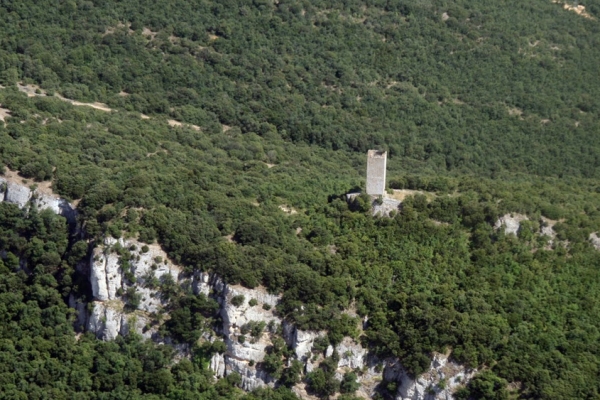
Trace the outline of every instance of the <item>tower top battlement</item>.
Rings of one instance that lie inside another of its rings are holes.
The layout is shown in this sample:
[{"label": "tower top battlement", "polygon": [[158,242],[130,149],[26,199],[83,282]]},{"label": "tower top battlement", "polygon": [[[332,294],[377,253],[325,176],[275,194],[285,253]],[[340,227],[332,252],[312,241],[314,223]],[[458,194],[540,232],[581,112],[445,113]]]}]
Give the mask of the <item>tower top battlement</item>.
[{"label": "tower top battlement", "polygon": [[386,170],[387,152],[378,150],[368,150],[367,157],[367,169],[366,192],[369,195],[383,196],[385,192],[386,176]]}]

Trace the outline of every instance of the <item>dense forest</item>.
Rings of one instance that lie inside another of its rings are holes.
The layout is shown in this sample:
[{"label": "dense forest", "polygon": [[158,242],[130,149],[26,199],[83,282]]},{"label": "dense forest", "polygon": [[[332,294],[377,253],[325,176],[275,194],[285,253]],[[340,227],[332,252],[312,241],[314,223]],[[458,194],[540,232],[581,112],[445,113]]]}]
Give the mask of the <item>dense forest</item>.
[{"label": "dense forest", "polygon": [[[0,203],[0,333],[2,342],[0,392],[5,398],[201,398],[294,399],[286,387],[246,395],[236,388],[236,375],[215,382],[207,368],[208,350],[190,340],[194,357],[175,363],[169,346],[155,346],[131,335],[108,344],[74,332],[66,300],[71,293],[90,297],[89,283],[73,267],[87,254],[87,244],[106,236],[134,236],[147,243],[157,242],[187,271],[215,271],[227,281],[284,294],[276,312],[303,329],[326,330],[331,344],[351,335],[381,356],[397,356],[413,376],[427,369],[432,352],[450,350],[457,361],[485,371],[458,394],[463,398],[594,398],[600,395],[600,254],[589,242],[589,234],[600,230],[600,67],[599,2],[586,4],[588,14],[580,15],[549,1],[358,1],[48,1],[0,1],[0,103],[6,123],[0,125],[0,164],[19,172],[28,184],[51,179],[54,192],[76,202],[85,237],[70,235],[63,217]],[[427,194],[410,196],[390,218],[372,218],[368,202],[347,203],[344,194],[364,187],[365,151],[372,146],[389,150],[388,184],[391,189],[414,189]],[[516,237],[492,228],[498,217],[509,212],[529,215]],[[350,307],[370,321],[363,331],[357,319],[342,312]],[[537,232],[551,220],[557,237],[551,240]],[[107,104],[103,109],[79,106],[64,99]]]},{"label": "dense forest", "polygon": [[598,22],[600,3],[590,0],[587,10],[591,18],[585,18],[550,1],[523,2],[514,0],[487,2],[433,0],[411,1],[232,1],[205,1],[145,2],[127,1],[3,1],[0,49],[2,81],[12,85],[18,80],[30,81],[75,100],[98,100],[123,109],[152,114],[167,114],[214,131],[221,123],[265,136],[276,135],[293,141],[317,144],[329,149],[364,150],[375,145],[389,148],[391,154],[420,164],[432,171],[454,170],[492,175],[504,169],[541,175],[598,177],[600,164],[597,119],[600,108]]},{"label": "dense forest", "polygon": [[291,393],[282,391],[261,391],[245,397],[236,386],[240,378],[234,374],[216,382],[206,364],[210,349],[195,348],[191,360],[185,359],[173,364],[174,350],[169,346],[157,346],[133,334],[112,342],[98,341],[92,334],[76,335],[73,329],[72,310],[67,307],[64,298],[72,289],[75,264],[86,254],[87,242],[70,239],[64,219],[47,210],[38,213],[34,208],[27,213],[12,204],[0,203],[0,247],[7,253],[0,262],[0,341],[2,362],[0,366],[0,394],[3,399],[123,399],[127,398],[220,399],[240,398],[246,400],[269,399],[276,400],[295,399]]}]

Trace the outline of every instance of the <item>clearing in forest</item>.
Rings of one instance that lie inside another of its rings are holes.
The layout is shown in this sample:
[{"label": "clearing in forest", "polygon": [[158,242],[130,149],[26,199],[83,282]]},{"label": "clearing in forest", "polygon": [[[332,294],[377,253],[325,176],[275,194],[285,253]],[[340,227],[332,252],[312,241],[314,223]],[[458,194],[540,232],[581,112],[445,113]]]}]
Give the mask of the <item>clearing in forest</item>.
[{"label": "clearing in forest", "polygon": [[393,194],[387,193],[384,196],[384,197],[400,201],[404,201],[405,198],[409,196],[414,196],[419,194],[426,196],[427,200],[430,201],[435,197],[434,193],[423,191],[418,190],[402,189],[393,189]]}]

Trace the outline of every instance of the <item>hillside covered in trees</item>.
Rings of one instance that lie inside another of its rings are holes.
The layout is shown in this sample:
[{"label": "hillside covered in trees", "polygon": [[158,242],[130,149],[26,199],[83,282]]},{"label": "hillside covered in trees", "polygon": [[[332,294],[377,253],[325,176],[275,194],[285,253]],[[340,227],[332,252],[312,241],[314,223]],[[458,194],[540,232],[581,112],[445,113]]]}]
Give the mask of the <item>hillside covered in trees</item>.
[{"label": "hillside covered in trees", "polygon": [[[9,398],[229,398],[293,399],[283,379],[280,388],[246,395],[235,389],[236,376],[215,383],[207,366],[208,349],[190,340],[194,358],[176,363],[170,346],[156,346],[132,335],[107,344],[73,331],[68,295],[90,296],[89,282],[74,267],[86,256],[88,243],[106,236],[133,236],[146,243],[158,242],[187,272],[214,271],[228,281],[284,294],[276,312],[303,329],[326,330],[331,344],[351,335],[378,354],[398,357],[413,376],[427,370],[432,352],[451,351],[455,360],[484,372],[457,394],[463,398],[594,398],[600,395],[600,254],[589,241],[590,233],[600,231],[600,31],[600,3],[590,1],[582,15],[550,1],[329,1],[96,1],[0,1],[0,116],[0,165],[19,172],[28,185],[50,180],[54,191],[76,203],[85,235],[71,235],[63,218],[0,202],[0,339],[1,347],[0,393]],[[344,194],[364,186],[365,151],[373,146],[389,150],[389,188],[420,190],[428,195],[407,196],[401,209],[389,218],[372,218],[367,203],[347,203]],[[516,237],[493,227],[498,218],[508,212],[528,215]],[[550,221],[557,236],[551,239],[538,233]],[[359,318],[342,313],[352,306]],[[366,315],[369,322],[363,331],[359,320]],[[79,105],[96,102],[96,108]]]}]

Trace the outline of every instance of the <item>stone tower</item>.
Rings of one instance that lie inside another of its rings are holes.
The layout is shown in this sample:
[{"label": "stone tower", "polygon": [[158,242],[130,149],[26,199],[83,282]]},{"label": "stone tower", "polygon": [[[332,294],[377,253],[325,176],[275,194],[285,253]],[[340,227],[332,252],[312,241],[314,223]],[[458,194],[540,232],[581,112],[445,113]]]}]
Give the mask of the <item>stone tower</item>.
[{"label": "stone tower", "polygon": [[368,195],[382,196],[385,192],[386,180],[386,167],[387,153],[386,151],[372,150],[368,150],[367,159],[367,168],[366,191]]}]

